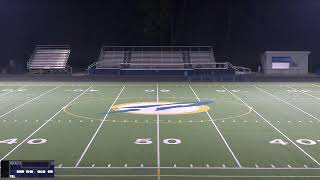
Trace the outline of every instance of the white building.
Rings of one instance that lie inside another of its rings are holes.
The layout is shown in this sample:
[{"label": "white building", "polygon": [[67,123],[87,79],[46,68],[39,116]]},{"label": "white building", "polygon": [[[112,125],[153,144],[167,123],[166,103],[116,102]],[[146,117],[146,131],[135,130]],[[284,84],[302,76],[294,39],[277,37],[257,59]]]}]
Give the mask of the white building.
[{"label": "white building", "polygon": [[261,59],[262,69],[265,74],[272,75],[304,75],[308,74],[308,57],[310,53],[309,51],[267,51],[262,54]]}]

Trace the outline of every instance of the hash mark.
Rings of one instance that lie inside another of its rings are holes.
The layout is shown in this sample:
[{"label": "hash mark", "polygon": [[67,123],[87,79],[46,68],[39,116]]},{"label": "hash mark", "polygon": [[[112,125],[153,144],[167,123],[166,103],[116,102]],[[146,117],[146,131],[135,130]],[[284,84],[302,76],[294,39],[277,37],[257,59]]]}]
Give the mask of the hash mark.
[{"label": "hash mark", "polygon": [[91,167],[95,167],[95,163],[94,165],[93,163]]},{"label": "hash mark", "polygon": [[175,169],[176,168],[176,164],[174,164]]},{"label": "hash mark", "polygon": [[141,163],[141,167],[144,167],[143,163],[142,165]]},{"label": "hash mark", "polygon": [[61,164],[57,167],[61,168],[62,166],[62,164]]},{"label": "hash mark", "polygon": [[259,167],[256,163],[255,166],[256,168],[260,168]]},{"label": "hash mark", "polygon": [[129,165],[125,164],[124,167],[127,167]]},{"label": "hash mark", "polygon": [[206,164],[206,167],[209,168],[210,168],[209,164]]},{"label": "hash mark", "polygon": [[288,167],[288,168],[292,168],[289,164]]},{"label": "hash mark", "polygon": [[272,168],[276,168],[275,167],[272,163],[271,166]]},{"label": "hash mark", "polygon": [[190,167],[193,168],[193,164],[190,164]]},{"label": "hash mark", "polygon": [[308,166],[304,164],[304,167],[307,168],[308,168]]},{"label": "hash mark", "polygon": [[108,167],[111,167],[111,164],[108,164]]},{"label": "hash mark", "polygon": [[224,168],[226,168],[226,165],[224,164],[221,166]]}]

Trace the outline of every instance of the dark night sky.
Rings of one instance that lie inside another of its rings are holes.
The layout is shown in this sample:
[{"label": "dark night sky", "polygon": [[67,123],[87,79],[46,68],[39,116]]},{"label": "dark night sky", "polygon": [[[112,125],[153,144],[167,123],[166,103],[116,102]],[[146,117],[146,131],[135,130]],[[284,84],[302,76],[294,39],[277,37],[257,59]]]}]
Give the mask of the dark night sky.
[{"label": "dark night sky", "polygon": [[85,1],[77,0],[0,0],[0,66],[7,66],[10,57],[22,63],[27,60],[36,44],[68,44],[72,45],[71,65],[75,67],[85,67],[96,60],[101,45],[214,45],[217,61],[229,61],[237,65],[242,65],[255,68],[259,62],[259,54],[266,50],[308,50],[312,52],[310,59],[313,69],[320,66],[320,0],[314,0],[186,0],[89,0]]}]

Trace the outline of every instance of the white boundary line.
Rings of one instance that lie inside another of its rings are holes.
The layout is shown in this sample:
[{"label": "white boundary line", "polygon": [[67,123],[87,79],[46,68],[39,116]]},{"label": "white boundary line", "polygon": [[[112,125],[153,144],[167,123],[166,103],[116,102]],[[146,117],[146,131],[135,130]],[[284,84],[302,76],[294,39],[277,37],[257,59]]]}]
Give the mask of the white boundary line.
[{"label": "white boundary line", "polygon": [[[51,84],[53,85],[48,84],[44,84],[38,83],[40,84],[27,84],[23,86],[26,87],[24,86],[39,87],[47,87],[54,86],[69,87],[67,86],[74,87],[85,87],[93,85],[91,84],[69,84],[71,85],[65,84]],[[105,84],[96,84],[93,86],[98,87],[114,87],[121,86],[121,87],[125,85],[126,86],[132,86],[147,87],[154,86],[151,84],[127,84],[129,85],[123,84],[109,84],[111,85]],[[4,87],[9,86],[7,87],[15,86],[22,86],[20,85],[16,85],[10,84],[12,85],[0,85],[0,87]],[[19,87],[21,88],[23,87]]]},{"label": "white boundary line", "polygon": [[[262,91],[267,94],[277,99],[290,106],[300,111],[309,116],[318,121],[320,121],[320,119],[307,112],[296,106],[286,101],[271,93],[265,90],[254,85],[255,88]],[[292,89],[294,89],[293,87]]]},{"label": "white boundary line", "polygon": [[75,167],[78,167],[80,163],[87,151],[91,145],[91,144],[95,138],[98,133],[100,129],[104,123],[107,117],[112,109],[113,106],[116,102],[125,88],[126,86],[124,85],[113,102],[110,106],[110,107],[100,124],[97,129],[93,135],[91,139],[84,150],[76,164]]},{"label": "white boundary line", "polygon": [[26,141],[36,133],[49,122],[62,111],[76,100],[82,95],[88,91],[92,86],[91,86],[88,88],[80,94],[66,105],[63,107],[50,118],[37,129],[33,132],[20,143],[16,146],[9,152],[3,157],[0,160],[1,161],[7,157],[13,152]]},{"label": "white boundary line", "polygon": [[[159,118],[160,120],[159,114],[157,114],[157,167],[159,168],[161,167],[160,160],[160,123]],[[157,88],[156,86],[157,93],[156,91],[157,95],[157,102],[159,102],[159,86],[157,82]]]},{"label": "white boundary line", "polygon": [[[177,167],[171,166],[173,167],[160,167],[160,169],[179,169],[194,170],[192,169],[199,170],[197,169],[202,170],[320,170],[320,168],[314,168],[296,167],[289,168],[287,167],[274,167],[276,168],[268,167],[257,167],[259,168],[253,167],[191,167]],[[102,167],[96,167],[98,166],[93,167],[89,166],[91,167],[78,166],[80,167],[56,167],[54,168],[61,169],[158,169],[158,167],[143,167],[139,166],[135,167],[122,167],[124,166],[118,167],[106,167],[108,166]]]},{"label": "white boundary line", "polygon": [[126,175],[122,174],[117,174],[103,175],[99,174],[101,175],[94,174],[88,175],[90,174],[79,174],[77,175],[54,175],[57,177],[155,177],[158,175],[151,175],[153,174],[147,175],[140,174],[142,175],[135,174],[137,175],[131,174]]},{"label": "white boundary line", "polygon": [[10,113],[27,104],[45,95],[56,89],[60,87],[61,86],[56,86],[55,88],[51,89],[48,91],[47,91],[44,93],[28,101],[23,103],[7,112],[1,115],[0,114],[0,118],[1,118]]},{"label": "white boundary line", "polygon": [[222,87],[226,90],[233,96],[240,101],[249,108],[252,108],[253,113],[254,112],[262,119],[267,123],[274,129],[289,141],[295,146],[302,152],[318,165],[320,166],[320,163],[314,158],[299,146],[292,140],[286,135],[271,123],[259,113],[253,108],[249,106],[249,105],[236,95],[229,90],[223,86]]},{"label": "white boundary line", "polygon": [[[284,176],[279,175],[275,176],[276,175],[260,175],[262,176],[256,175],[258,176],[252,175],[253,176],[247,175],[202,175],[182,174],[178,175],[172,174],[167,174],[165,175],[160,175],[163,177],[184,177],[203,178],[319,178],[320,176],[297,176],[291,175],[293,176],[287,175],[282,175]],[[125,174],[118,175],[116,174],[104,175],[93,174],[89,175],[87,174],[70,175],[64,174],[66,175],[54,175],[57,177],[154,177],[158,175],[146,175],[140,174],[142,175],[134,174],[123,175]]]},{"label": "white boundary line", "polygon": [[[226,140],[217,126],[214,121],[210,114],[209,114],[207,110],[206,113],[209,118],[219,134],[221,138],[231,154],[234,159],[239,167],[243,167],[242,166],[232,150]],[[189,87],[199,102],[200,101],[201,101],[200,99],[195,92],[191,85],[189,83]]]}]

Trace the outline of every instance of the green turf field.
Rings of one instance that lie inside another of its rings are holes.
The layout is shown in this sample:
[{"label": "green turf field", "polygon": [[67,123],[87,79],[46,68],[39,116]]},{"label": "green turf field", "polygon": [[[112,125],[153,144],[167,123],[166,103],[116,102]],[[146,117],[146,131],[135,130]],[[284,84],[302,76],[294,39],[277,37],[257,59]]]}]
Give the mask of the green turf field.
[{"label": "green turf field", "polygon": [[55,160],[57,179],[100,179],[133,180],[180,180],[184,179],[201,180],[224,180],[245,179],[274,180],[293,179],[297,180],[312,179],[320,179],[320,83],[232,83],[132,82],[123,83],[106,82],[0,82],[0,159],[21,160]]}]

